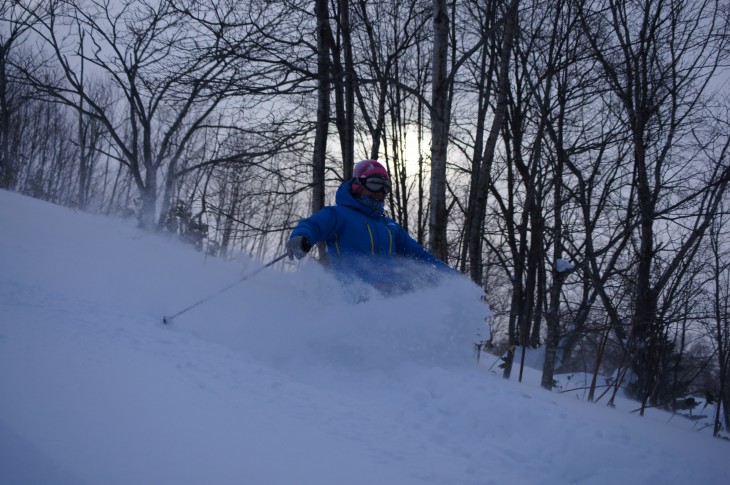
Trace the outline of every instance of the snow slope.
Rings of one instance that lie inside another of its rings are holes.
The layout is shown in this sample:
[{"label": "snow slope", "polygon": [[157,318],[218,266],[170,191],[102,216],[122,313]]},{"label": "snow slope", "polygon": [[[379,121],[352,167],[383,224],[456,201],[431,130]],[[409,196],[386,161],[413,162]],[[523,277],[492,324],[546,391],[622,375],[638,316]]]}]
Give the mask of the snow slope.
[{"label": "snow slope", "polygon": [[689,421],[655,411],[643,418],[629,412],[635,405],[622,400],[616,409],[539,389],[539,373],[528,370],[525,383],[506,381],[488,371],[493,361],[475,364],[471,344],[486,331],[482,321],[488,310],[479,300],[480,291],[458,276],[402,297],[354,302],[354,295],[368,289],[344,287],[311,262],[287,263],[262,272],[163,325],[160,320],[217,291],[262,265],[246,258],[228,262],[205,256],[179,243],[138,231],[131,222],[81,213],[0,190],[0,484],[587,484],[728,483],[730,444],[692,430]]}]

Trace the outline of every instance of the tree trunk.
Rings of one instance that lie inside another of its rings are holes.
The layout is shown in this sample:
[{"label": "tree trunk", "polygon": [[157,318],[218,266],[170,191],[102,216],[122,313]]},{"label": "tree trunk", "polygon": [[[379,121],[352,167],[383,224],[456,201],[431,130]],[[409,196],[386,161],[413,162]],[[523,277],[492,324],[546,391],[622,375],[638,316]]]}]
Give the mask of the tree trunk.
[{"label": "tree trunk", "polygon": [[640,109],[635,111],[633,131],[634,155],[634,182],[636,189],[637,215],[639,219],[639,247],[636,256],[638,261],[635,279],[634,307],[631,325],[631,335],[628,348],[632,358],[632,368],[635,380],[631,385],[641,403],[640,415],[643,415],[650,396],[655,390],[659,369],[660,330],[657,321],[657,296],[652,284],[652,273],[655,256],[654,245],[654,221],[656,217],[655,210],[654,196],[649,179],[650,178],[645,143],[645,116]]},{"label": "tree trunk", "polygon": [[470,230],[467,235],[469,248],[470,276],[475,281],[480,281],[482,272],[482,226],[481,221],[485,218],[487,197],[490,183],[491,168],[495,157],[498,137],[506,115],[508,104],[509,76],[509,68],[513,44],[518,26],[518,14],[519,0],[512,0],[505,15],[505,26],[502,44],[498,83],[498,92],[497,103],[491,127],[482,158],[475,198],[470,203],[474,208],[469,212],[470,216],[469,226]]},{"label": "tree trunk", "polygon": [[450,115],[448,111],[448,85],[447,68],[450,18],[448,14],[446,0],[433,0],[433,9],[434,41],[432,64],[432,110],[431,115],[432,149],[430,195],[429,246],[434,255],[442,260],[446,260],[448,255],[447,238],[446,177],[446,164]]},{"label": "tree trunk", "polygon": [[140,211],[138,215],[140,227],[146,230],[153,231],[157,228],[156,219],[157,197],[157,171],[149,168],[145,172],[145,181],[143,185],[139,187],[140,196],[141,200]]},{"label": "tree trunk", "polygon": [[345,0],[339,0],[338,4],[339,12],[338,20],[341,38],[341,47],[336,44],[333,37],[329,44],[333,57],[333,73],[335,96],[335,122],[340,142],[344,180],[351,178],[354,164],[354,69],[353,65],[349,11],[349,2]]},{"label": "tree trunk", "polygon": [[10,101],[8,97],[7,61],[8,49],[10,41],[0,45],[0,188],[11,189],[15,187],[16,181],[16,173],[14,160],[10,157],[11,129],[11,116]]},{"label": "tree trunk", "polygon": [[312,191],[311,212],[315,213],[325,206],[325,173],[327,142],[329,131],[330,109],[330,64],[329,60],[331,32],[329,22],[328,0],[315,0],[315,11],[317,19],[318,59],[318,76],[316,126],[314,144],[312,171]]}]

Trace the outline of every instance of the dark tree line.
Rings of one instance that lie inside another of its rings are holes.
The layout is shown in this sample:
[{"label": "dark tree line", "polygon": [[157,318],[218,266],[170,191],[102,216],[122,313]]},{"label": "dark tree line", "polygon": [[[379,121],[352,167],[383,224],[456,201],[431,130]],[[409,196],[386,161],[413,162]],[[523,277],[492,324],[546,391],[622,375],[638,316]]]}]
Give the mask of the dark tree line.
[{"label": "dark tree line", "polygon": [[[53,201],[98,212],[137,217],[142,228],[174,232],[204,250],[223,256],[241,251],[263,257],[279,250],[295,221],[330,202],[339,182],[350,177],[357,159],[380,158],[395,178],[389,213],[421,242],[484,288],[494,312],[492,344],[502,357],[505,378],[518,364],[521,378],[527,348],[544,350],[543,387],[553,389],[555,372],[584,371],[592,378],[587,399],[611,403],[621,388],[646,406],[672,407],[676,399],[701,390],[719,400],[716,434],[728,425],[728,311],[727,185],[730,179],[727,66],[729,9],[723,1],[507,0],[314,0],[154,0],[52,0],[44,2],[0,0],[0,186]],[[597,375],[614,375],[608,386],[598,382]]]}]

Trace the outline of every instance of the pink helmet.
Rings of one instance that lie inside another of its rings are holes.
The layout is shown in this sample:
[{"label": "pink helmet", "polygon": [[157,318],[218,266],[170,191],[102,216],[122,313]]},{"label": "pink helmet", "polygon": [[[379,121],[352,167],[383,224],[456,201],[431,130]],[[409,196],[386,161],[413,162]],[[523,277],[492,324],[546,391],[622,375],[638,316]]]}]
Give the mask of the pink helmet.
[{"label": "pink helmet", "polygon": [[[385,167],[381,163],[376,160],[362,160],[356,164],[353,170],[353,178],[368,177],[377,177],[385,179],[389,179],[389,175]],[[355,181],[352,185],[352,193],[356,195],[362,194],[363,186]]]}]

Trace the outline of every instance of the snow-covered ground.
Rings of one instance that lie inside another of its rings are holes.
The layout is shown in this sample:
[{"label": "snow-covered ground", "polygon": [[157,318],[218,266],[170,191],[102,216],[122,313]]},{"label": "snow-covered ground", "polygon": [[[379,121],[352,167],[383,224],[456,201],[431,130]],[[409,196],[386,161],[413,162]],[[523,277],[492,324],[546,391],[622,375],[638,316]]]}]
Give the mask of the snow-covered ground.
[{"label": "snow-covered ground", "polygon": [[132,222],[81,213],[0,190],[0,484],[593,484],[645,484],[728,483],[730,446],[688,420],[653,410],[643,418],[631,412],[637,404],[621,399],[616,408],[587,403],[570,393],[550,393],[539,388],[539,372],[528,369],[524,383],[509,381],[489,372],[495,358],[486,356],[478,366],[471,350],[477,334],[486,335],[483,319],[487,312],[478,289],[459,276],[404,296],[356,303],[352,294],[365,289],[344,287],[311,262],[287,263],[267,269],[163,325],[162,319],[217,291],[262,265],[246,258],[229,262],[207,257],[180,243],[138,231]]}]

